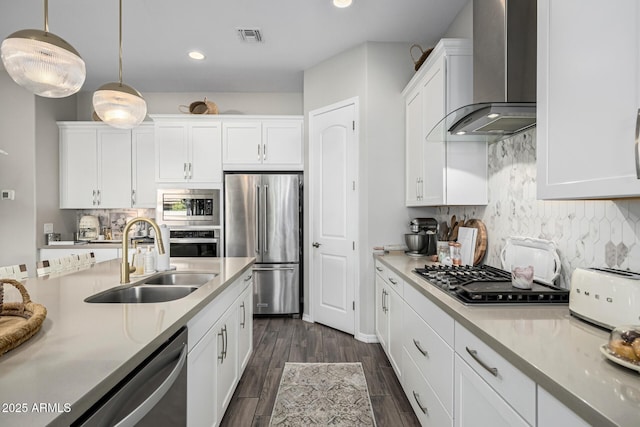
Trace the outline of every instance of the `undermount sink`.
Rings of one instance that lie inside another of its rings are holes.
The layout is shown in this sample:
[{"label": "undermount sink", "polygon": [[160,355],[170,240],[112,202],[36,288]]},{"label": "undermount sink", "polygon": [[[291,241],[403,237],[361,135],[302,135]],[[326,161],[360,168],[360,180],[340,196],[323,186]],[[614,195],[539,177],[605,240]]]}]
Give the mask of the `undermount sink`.
[{"label": "undermount sink", "polygon": [[154,276],[140,282],[145,285],[158,285],[181,286],[191,286],[198,287],[203,285],[218,275],[215,273],[202,273],[180,272],[169,272]]},{"label": "undermount sink", "polygon": [[191,293],[198,289],[198,287],[192,286],[154,286],[141,285],[122,288],[120,287],[111,289],[89,297],[85,299],[85,302],[92,303],[155,303],[171,301],[185,297]]},{"label": "undermount sink", "polygon": [[187,296],[218,275],[215,273],[175,272],[166,272],[152,276],[128,286],[121,286],[110,289],[91,296],[85,299],[85,302],[92,303],[156,303],[176,300]]}]

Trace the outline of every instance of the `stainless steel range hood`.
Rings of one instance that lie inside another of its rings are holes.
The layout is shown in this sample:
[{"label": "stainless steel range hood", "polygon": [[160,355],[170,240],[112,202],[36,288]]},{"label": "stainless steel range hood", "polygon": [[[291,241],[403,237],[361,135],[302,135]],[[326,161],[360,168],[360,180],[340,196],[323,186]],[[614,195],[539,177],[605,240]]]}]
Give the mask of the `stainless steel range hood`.
[{"label": "stainless steel range hood", "polygon": [[473,70],[474,103],[460,108],[447,115],[427,136],[427,140],[432,142],[451,141],[475,141],[494,142],[521,132],[536,125],[536,21],[537,9],[536,0],[473,0]]}]

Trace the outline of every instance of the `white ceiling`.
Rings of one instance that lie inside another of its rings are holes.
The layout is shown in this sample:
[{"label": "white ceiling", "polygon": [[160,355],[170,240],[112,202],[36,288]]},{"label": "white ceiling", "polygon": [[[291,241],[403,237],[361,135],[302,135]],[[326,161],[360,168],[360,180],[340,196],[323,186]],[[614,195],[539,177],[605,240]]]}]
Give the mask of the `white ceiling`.
[{"label": "white ceiling", "polygon": [[[142,92],[191,92],[204,90],[214,92],[302,92],[303,71],[332,56],[367,41],[423,43],[427,47],[439,39],[468,0],[355,0],[351,8],[337,9],[327,0],[123,0],[123,81]],[[118,0],[49,0],[49,30],[67,41],[79,51],[87,65],[87,77],[82,91],[93,91],[102,84],[118,80]],[[0,0],[0,39],[22,29],[44,29],[44,0]],[[240,42],[235,28],[260,28],[264,39],[264,44],[248,44]],[[205,60],[197,62],[187,57],[187,52],[194,49],[206,54]]]}]

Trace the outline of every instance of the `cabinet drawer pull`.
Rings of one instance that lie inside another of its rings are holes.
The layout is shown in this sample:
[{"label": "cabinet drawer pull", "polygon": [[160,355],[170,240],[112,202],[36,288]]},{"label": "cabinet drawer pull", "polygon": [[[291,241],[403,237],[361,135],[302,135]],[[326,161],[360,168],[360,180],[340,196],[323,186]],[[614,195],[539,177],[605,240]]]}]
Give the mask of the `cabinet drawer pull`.
[{"label": "cabinet drawer pull", "polygon": [[392,284],[397,285],[398,283],[397,281],[390,277],[388,277],[389,280]]},{"label": "cabinet drawer pull", "polygon": [[428,409],[421,403],[419,394],[414,391],[412,391],[414,398],[421,411],[425,414],[428,414]]},{"label": "cabinet drawer pull", "polygon": [[636,173],[637,179],[640,179],[640,109],[638,109],[638,113],[636,119],[636,126],[635,151],[635,155]]},{"label": "cabinet drawer pull", "polygon": [[498,369],[494,367],[490,367],[478,357],[477,352],[476,350],[469,349],[469,347],[465,347],[467,352],[471,355],[473,359],[481,365],[481,366],[495,377],[499,376],[498,375]]},{"label": "cabinet drawer pull", "polygon": [[423,356],[428,357],[429,357],[428,353],[426,350],[422,349],[420,342],[415,339],[413,339],[413,342],[415,346],[420,352]]},{"label": "cabinet drawer pull", "polygon": [[376,270],[380,272],[384,271],[382,270],[384,269],[378,266],[376,266]]},{"label": "cabinet drawer pull", "polygon": [[250,281],[252,279],[252,275],[251,274],[247,276],[244,280],[244,282]]}]

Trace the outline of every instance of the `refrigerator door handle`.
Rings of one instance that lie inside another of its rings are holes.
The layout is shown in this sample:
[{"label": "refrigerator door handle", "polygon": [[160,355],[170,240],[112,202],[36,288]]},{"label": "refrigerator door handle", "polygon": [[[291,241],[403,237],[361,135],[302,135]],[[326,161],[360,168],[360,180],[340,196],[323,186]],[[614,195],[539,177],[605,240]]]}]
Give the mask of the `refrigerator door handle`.
[{"label": "refrigerator door handle", "polygon": [[272,267],[270,268],[253,268],[253,271],[282,271],[284,270],[289,271],[293,271],[296,269],[293,267]]},{"label": "refrigerator door handle", "polygon": [[264,185],[264,201],[265,199],[264,206],[264,228],[263,232],[264,238],[263,245],[264,243],[264,253],[268,253],[268,214],[269,210],[268,203],[268,185]]},{"label": "refrigerator door handle", "polygon": [[260,186],[256,185],[255,208],[255,252],[259,254],[260,252],[259,226],[260,199]]}]

